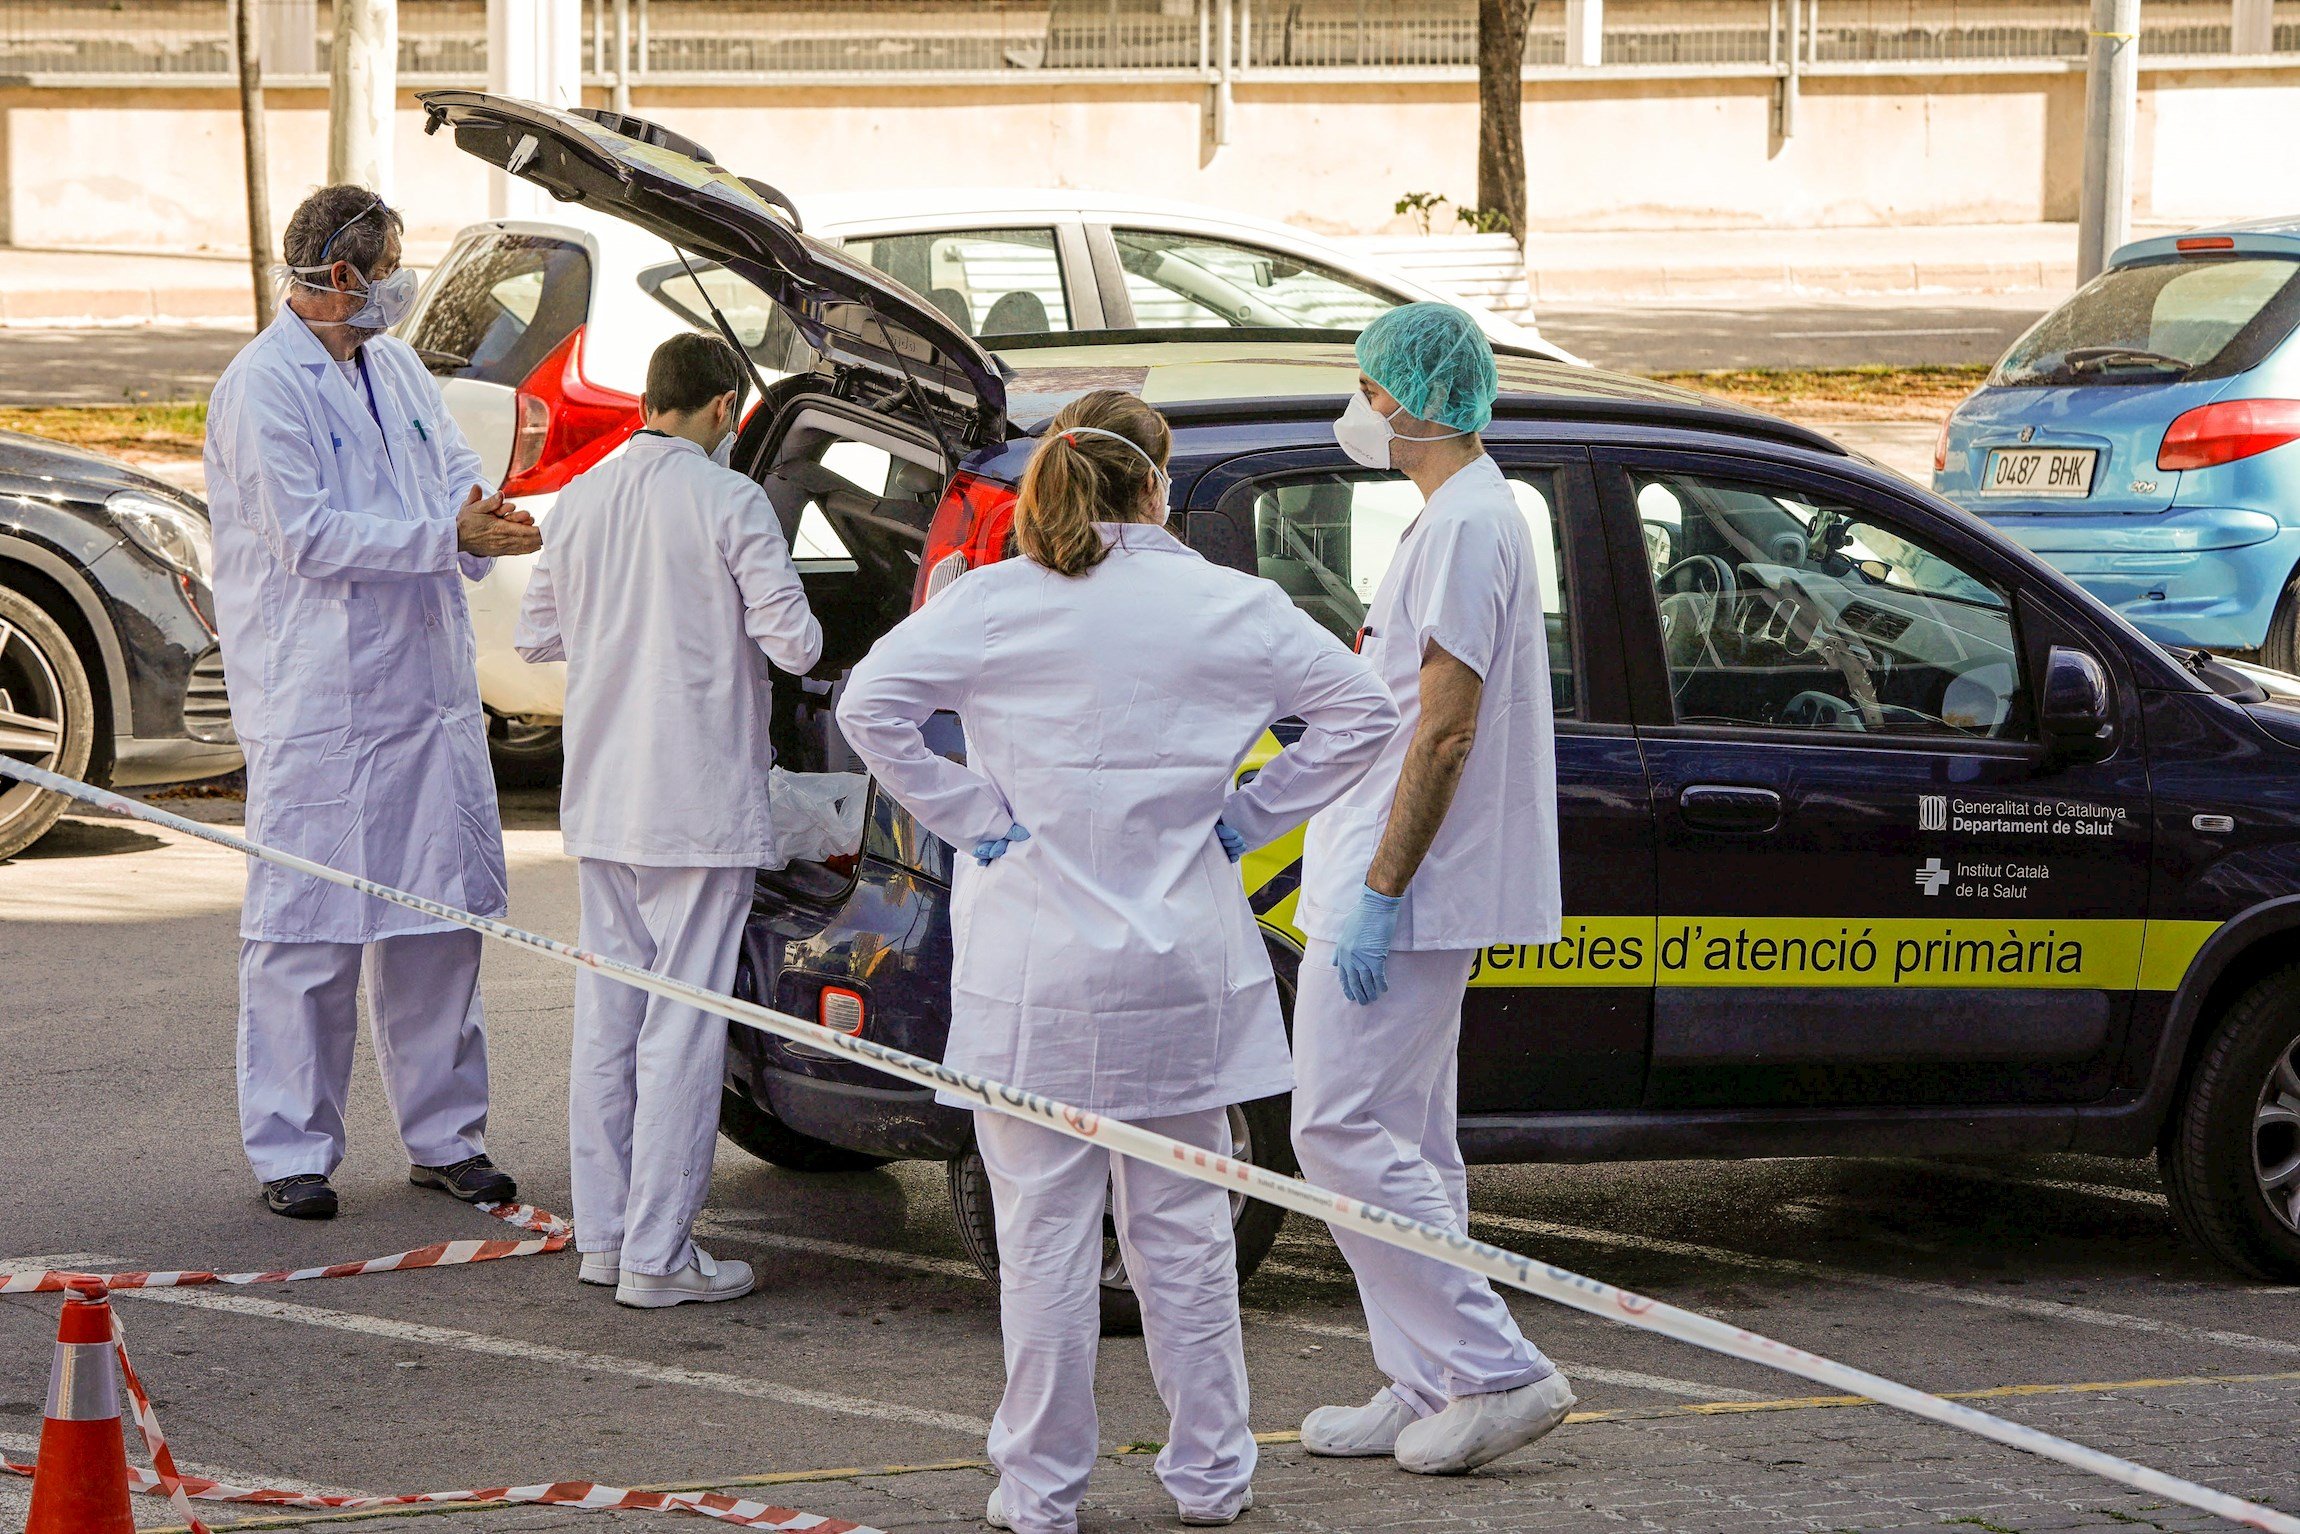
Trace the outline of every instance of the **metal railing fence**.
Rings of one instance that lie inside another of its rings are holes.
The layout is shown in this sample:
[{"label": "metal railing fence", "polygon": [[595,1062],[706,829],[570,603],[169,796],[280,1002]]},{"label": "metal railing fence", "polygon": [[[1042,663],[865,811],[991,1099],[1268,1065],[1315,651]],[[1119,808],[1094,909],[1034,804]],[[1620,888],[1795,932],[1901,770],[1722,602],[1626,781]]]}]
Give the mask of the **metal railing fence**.
[{"label": "metal railing fence", "polygon": [[[1474,70],[1477,0],[621,0],[631,27],[630,79],[668,76],[695,83],[801,76],[985,77],[1039,71],[1142,76],[1230,74],[1275,76],[1337,71],[1380,75]],[[1603,11],[1602,68],[1783,67],[1791,52],[1806,67],[1906,65],[1956,67],[2083,58],[2089,19],[2085,0],[1608,0]],[[227,0],[0,0],[0,76],[90,81],[119,77],[229,78],[233,65]],[[2143,57],[2211,57],[2246,50],[2300,55],[2300,0],[2148,0],[2143,9]],[[480,82],[487,72],[486,0],[400,0],[400,74],[414,82]],[[276,77],[325,74],[331,61],[332,7],[328,0],[261,0],[267,72]],[[617,0],[585,0],[585,76],[602,83],[616,73]],[[1537,0],[1524,54],[1529,70],[1566,66],[1565,0]]]}]

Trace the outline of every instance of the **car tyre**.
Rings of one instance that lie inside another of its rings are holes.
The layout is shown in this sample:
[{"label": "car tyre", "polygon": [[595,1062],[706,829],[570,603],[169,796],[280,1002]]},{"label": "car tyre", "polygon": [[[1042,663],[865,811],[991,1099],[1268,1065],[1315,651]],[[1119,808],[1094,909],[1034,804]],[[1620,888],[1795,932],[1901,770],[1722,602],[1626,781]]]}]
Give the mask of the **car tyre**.
[{"label": "car tyre", "polygon": [[563,771],[562,729],[554,725],[536,725],[491,712],[486,715],[488,750],[497,786],[512,789],[555,787],[561,782]]},{"label": "car tyre", "polygon": [[[986,1277],[996,1283],[999,1269],[993,1197],[980,1152],[971,1146],[948,1164],[951,1205],[964,1249]],[[1232,1107],[1232,1130],[1241,1158],[1292,1176],[1297,1169],[1290,1143],[1290,1095],[1281,1095]],[[1233,1230],[1240,1283],[1250,1278],[1269,1254],[1284,1223],[1287,1211],[1271,1203],[1232,1193]],[[1105,1336],[1139,1335],[1142,1326],[1139,1302],[1128,1280],[1109,1215],[1105,1212],[1104,1276],[1101,1291],[1101,1333]]]},{"label": "car tyre", "polygon": [[[68,634],[44,609],[16,591],[0,586],[0,752],[67,777],[86,779],[97,731],[97,709],[86,667]],[[72,801],[10,780],[0,779],[0,860],[27,850],[51,829]]]},{"label": "car tyre", "polygon": [[2278,1281],[2300,1280],[2300,965],[2276,971],[2252,986],[2225,1010],[2193,1066],[2159,1148],[2159,1160],[2172,1212],[2184,1232],[2211,1255],[2246,1273]]},{"label": "car tyre", "polygon": [[2260,665],[2289,674],[2300,674],[2300,576],[2295,576],[2282,593],[2273,614],[2267,634],[2258,653]]},{"label": "car tyre", "polygon": [[872,1170],[887,1165],[889,1159],[851,1150],[795,1131],[767,1108],[729,1089],[722,1092],[720,1131],[738,1146],[759,1159],[786,1170],[814,1174]]}]

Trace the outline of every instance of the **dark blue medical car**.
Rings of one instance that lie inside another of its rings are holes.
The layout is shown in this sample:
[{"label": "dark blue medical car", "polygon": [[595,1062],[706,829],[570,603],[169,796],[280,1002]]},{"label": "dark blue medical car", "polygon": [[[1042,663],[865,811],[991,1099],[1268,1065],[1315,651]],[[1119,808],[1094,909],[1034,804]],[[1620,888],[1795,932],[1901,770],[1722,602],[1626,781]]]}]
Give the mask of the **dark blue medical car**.
[{"label": "dark blue medical car", "polygon": [[[1550,623],[1567,924],[1558,943],[1485,951],[1465,1010],[1460,1074],[1463,1148],[1481,1162],[1791,1155],[2158,1154],[2183,1228],[2224,1261],[2263,1275],[2300,1273],[2300,682],[2152,643],[2042,561],[1948,503],[1802,428],[1643,381],[1512,356],[1489,442],[1532,528]],[[1062,401],[1097,386],[1138,390],[1174,423],[1175,530],[1207,558],[1275,580],[1339,640],[1353,633],[1418,499],[1408,483],[1349,464],[1328,429],[1356,379],[1347,340],[1232,331],[1201,339],[1108,334],[986,351],[940,307],[800,234],[777,193],[719,170],[701,148],[647,124],[445,91],[425,98],[467,151],[653,230],[693,255],[699,295],[774,380],[735,449],[782,512],[828,641],[814,677],[778,679],[774,729],[780,766],[813,774],[859,773],[831,718],[841,676],[887,628],[943,584],[1005,554],[1015,489],[1035,431]],[[761,875],[738,988],[775,1007],[932,1058],[948,1028],[950,851],[875,792],[856,843]],[[737,1029],[722,1123],[737,1143],[784,1167],[827,1172],[916,1157],[948,1161],[962,1233],[980,1263],[995,1263],[988,1198],[965,1115],[823,1051]],[[1244,879],[1287,995],[1298,961],[1298,836],[1249,858]],[[1233,1122],[1252,1157],[1288,1166],[1285,1101],[1239,1104]],[[1240,1262],[1259,1263],[1282,1217],[1240,1200]],[[939,748],[964,752],[955,719]]]}]

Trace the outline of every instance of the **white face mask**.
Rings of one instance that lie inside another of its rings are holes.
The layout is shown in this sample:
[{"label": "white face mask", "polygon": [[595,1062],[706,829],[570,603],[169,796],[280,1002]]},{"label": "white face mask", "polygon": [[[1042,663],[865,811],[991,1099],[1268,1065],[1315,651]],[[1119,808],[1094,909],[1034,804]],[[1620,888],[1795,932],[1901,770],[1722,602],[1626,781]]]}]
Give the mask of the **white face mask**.
[{"label": "white face mask", "polygon": [[1109,438],[1126,446],[1147,463],[1157,484],[1157,497],[1159,508],[1158,524],[1162,526],[1170,519],[1172,483],[1171,477],[1140,445],[1124,435],[1096,428],[1080,426],[1066,429],[1059,434],[1069,439],[1082,434]]},{"label": "white face mask", "polygon": [[[418,294],[419,282],[413,269],[402,267],[383,279],[365,279],[363,306],[341,323],[360,329],[378,331],[392,328],[407,317]],[[333,293],[342,291],[325,282],[311,280],[300,274],[307,272],[327,273],[331,267],[293,268],[299,285],[318,292]]]},{"label": "white face mask", "polygon": [[[1353,393],[1343,413],[1333,424],[1334,435],[1347,456],[1364,467],[1385,470],[1392,468],[1392,443],[1400,438],[1394,425],[1397,416],[1406,413],[1402,405],[1386,416],[1377,411],[1363,392]],[[1471,435],[1468,431],[1451,430],[1427,437],[1407,437],[1406,441],[1436,441]]]}]

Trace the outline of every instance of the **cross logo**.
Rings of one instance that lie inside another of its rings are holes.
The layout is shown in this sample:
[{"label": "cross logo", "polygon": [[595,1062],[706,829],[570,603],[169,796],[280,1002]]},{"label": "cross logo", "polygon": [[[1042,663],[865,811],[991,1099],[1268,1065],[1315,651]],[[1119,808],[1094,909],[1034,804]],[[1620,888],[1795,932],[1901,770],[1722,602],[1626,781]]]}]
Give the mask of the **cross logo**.
[{"label": "cross logo", "polygon": [[1914,872],[1915,881],[1928,897],[1937,896],[1952,877],[1951,872],[1943,866],[1942,859],[1936,856],[1930,858]]},{"label": "cross logo", "polygon": [[1923,831],[1941,831],[1947,829],[1947,795],[1919,795],[1918,810],[1918,830]]}]

